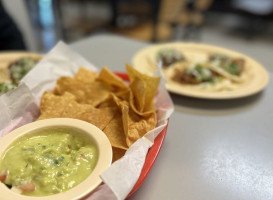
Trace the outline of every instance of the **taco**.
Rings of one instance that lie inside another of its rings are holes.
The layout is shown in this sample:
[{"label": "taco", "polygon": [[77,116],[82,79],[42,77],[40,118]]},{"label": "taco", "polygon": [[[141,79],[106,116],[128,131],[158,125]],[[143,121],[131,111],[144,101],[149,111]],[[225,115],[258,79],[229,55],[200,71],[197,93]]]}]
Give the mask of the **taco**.
[{"label": "taco", "polygon": [[161,62],[163,67],[168,67],[172,65],[173,64],[184,61],[186,60],[183,54],[177,50],[172,48],[162,48],[164,49],[160,49],[156,54],[156,61],[157,63]]},{"label": "taco", "polygon": [[192,84],[194,85],[202,83],[214,83],[218,81],[221,77],[216,73],[209,69],[204,67],[201,64],[197,63],[199,64],[189,65],[184,65],[184,67],[179,69],[180,68],[176,68],[174,69],[175,71],[174,75],[172,78],[173,80],[181,83],[182,84]]},{"label": "taco", "polygon": [[228,79],[207,67],[207,65],[199,63],[193,64],[185,62],[184,63],[174,64],[170,67],[167,69],[163,69],[162,71],[166,79],[167,83],[175,83],[176,85],[180,85],[181,87],[185,87],[195,89],[199,89],[209,91],[213,91],[230,90],[234,89],[235,85]]},{"label": "taco", "polygon": [[31,58],[25,57],[24,57],[17,60],[9,65],[10,77],[13,84],[18,85],[21,79],[34,67],[39,60]]},{"label": "taco", "polygon": [[15,88],[19,85],[20,81],[36,64],[39,60],[41,58],[22,57],[8,64],[5,65],[7,66],[2,66],[0,70],[0,95],[5,93]]},{"label": "taco", "polygon": [[246,69],[245,60],[242,58],[233,58],[223,54],[213,54],[209,56],[208,67],[209,68],[214,71],[223,76],[235,82],[241,83],[246,81],[246,77],[245,73]]}]

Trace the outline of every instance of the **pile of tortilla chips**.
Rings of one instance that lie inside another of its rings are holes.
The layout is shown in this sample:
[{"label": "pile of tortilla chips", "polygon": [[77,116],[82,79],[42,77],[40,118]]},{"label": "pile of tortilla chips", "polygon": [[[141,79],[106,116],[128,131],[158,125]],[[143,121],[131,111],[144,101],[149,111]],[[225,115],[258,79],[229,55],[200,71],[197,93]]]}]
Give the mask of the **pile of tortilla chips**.
[{"label": "pile of tortilla chips", "polygon": [[74,118],[90,122],[102,130],[108,136],[113,148],[113,162],[123,156],[125,152],[136,140],[140,138],[149,131],[155,128],[157,123],[155,106],[154,105],[154,100],[161,77],[153,77],[142,74],[127,64],[127,70],[130,81],[129,85],[107,68],[103,68],[100,73],[90,71],[82,67],[74,77],[61,77],[57,82],[55,89],[51,92],[47,92],[42,96],[40,109],[41,113],[39,119],[56,118]]}]

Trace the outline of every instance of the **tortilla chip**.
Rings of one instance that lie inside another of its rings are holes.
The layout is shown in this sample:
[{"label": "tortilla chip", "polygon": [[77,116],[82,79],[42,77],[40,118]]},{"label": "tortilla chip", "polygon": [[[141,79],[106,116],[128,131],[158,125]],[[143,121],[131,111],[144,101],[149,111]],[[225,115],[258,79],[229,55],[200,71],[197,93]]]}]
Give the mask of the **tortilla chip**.
[{"label": "tortilla chip", "polygon": [[106,127],[113,118],[117,111],[117,108],[103,108],[99,109],[95,108],[91,105],[87,104],[80,104],[75,101],[75,96],[67,92],[62,96],[57,96],[51,93],[45,93],[41,100],[41,114],[39,120],[43,119],[54,118],[73,118],[83,120],[93,124],[102,130]]},{"label": "tortilla chip", "polygon": [[127,142],[129,135],[128,137],[129,127],[129,106],[125,104],[121,104],[122,115],[122,119],[124,131],[126,138],[126,144],[130,147],[131,145],[132,144]]},{"label": "tortilla chip", "polygon": [[108,69],[109,68],[104,67],[101,71],[99,75],[98,80],[102,81],[109,84],[110,85],[116,86],[116,87],[124,89],[128,88],[128,85],[119,77]]},{"label": "tortilla chip", "polygon": [[[130,79],[130,82],[133,83],[136,78],[142,79],[146,84],[145,96],[145,100],[143,112],[146,112],[154,109],[154,98],[157,92],[158,87],[160,82],[160,77],[153,77],[143,74],[139,72],[129,65],[127,64],[126,68]],[[134,96],[138,95],[136,94],[138,93],[134,93]]]},{"label": "tortilla chip", "polygon": [[152,113],[156,112],[155,107],[154,109],[154,104],[153,102],[149,105],[151,106],[149,110],[145,112],[140,112],[140,111],[136,109],[134,99],[132,92],[130,92],[129,99],[129,103],[130,107],[134,112],[140,116],[146,117],[150,115]]},{"label": "tortilla chip", "polygon": [[99,108],[112,107],[116,107],[117,109],[117,106],[114,100],[113,99],[112,94],[110,94],[110,95],[107,99],[102,102],[97,106],[95,107]]},{"label": "tortilla chip", "polygon": [[130,88],[127,90],[125,90],[118,92],[115,93],[115,96],[118,97],[118,98],[123,100],[129,102],[130,98],[131,89]]},{"label": "tortilla chip", "polygon": [[95,106],[102,102],[103,101],[108,98],[110,91],[110,89],[108,85],[102,82],[98,82],[96,81],[88,84],[84,82],[68,77],[61,77],[57,82],[57,84],[53,92],[58,95],[62,95],[66,92],[68,92],[74,95],[75,95],[77,102],[81,103],[88,104]]},{"label": "tortilla chip", "polygon": [[[149,111],[145,112],[141,112],[136,108],[133,94],[131,90],[126,90],[128,91],[123,91],[116,93],[115,92],[115,96],[122,100],[129,102],[130,108],[136,113],[141,116],[146,117],[144,116],[148,116],[152,113],[155,112],[155,109],[150,109]],[[152,102],[151,105],[154,105]]]},{"label": "tortilla chip", "polygon": [[101,109],[94,108],[89,110],[81,115],[78,116],[78,119],[83,120],[95,125],[96,126],[102,130],[109,124],[114,117],[117,112],[118,112],[116,108],[109,107],[107,108],[99,108]]},{"label": "tortilla chip", "polygon": [[74,78],[77,80],[78,80],[84,83],[93,83],[96,79],[98,77],[98,73],[93,71],[88,70],[85,68],[81,67],[77,73]]},{"label": "tortilla chip", "polygon": [[124,156],[124,155],[126,152],[126,150],[118,148],[112,147],[113,152],[113,156],[112,163],[113,163],[117,160]]},{"label": "tortilla chip", "polygon": [[128,150],[128,144],[127,146],[125,136],[123,128],[121,113],[117,112],[113,119],[110,122],[103,130],[104,132],[107,136],[110,141],[111,145],[114,147],[126,150],[127,148]]},{"label": "tortilla chip", "polygon": [[126,138],[126,142],[129,147],[138,139],[145,135],[147,132],[155,128],[156,124],[156,112],[154,111],[149,113],[145,113],[145,115],[140,115],[134,112],[134,111],[130,106],[128,102],[121,99],[114,95],[112,95],[114,100],[118,106],[121,111],[122,115],[122,121],[124,133]]},{"label": "tortilla chip", "polygon": [[82,102],[85,97],[85,95],[83,91],[84,85],[82,82],[78,81],[77,82],[74,78],[68,77],[62,77],[58,79],[57,82],[55,89],[53,91],[54,94],[58,95],[62,95],[66,92],[70,92],[69,93],[74,95],[78,102]]},{"label": "tortilla chip", "polygon": [[76,100],[75,96],[70,93],[66,93],[62,96],[55,96],[54,94],[47,92],[45,92],[42,97],[41,99],[40,106],[40,110],[41,114],[39,118],[39,119],[43,119],[52,118],[61,117],[67,104],[68,103]]},{"label": "tortilla chip", "polygon": [[125,132],[126,138],[126,142],[128,146],[130,146],[137,140],[142,137],[148,132],[156,127],[157,120],[155,111],[148,116],[144,117],[142,117],[134,113],[131,109],[128,114],[128,116],[124,116],[125,118],[127,117],[128,119],[128,129],[127,127],[128,132],[126,134]]},{"label": "tortilla chip", "polygon": [[146,84],[143,80],[136,77],[132,83],[130,85],[131,91],[132,89],[132,94],[134,94],[134,96],[132,100],[132,106],[134,106],[139,112],[143,112],[145,103],[145,93],[147,85]]}]

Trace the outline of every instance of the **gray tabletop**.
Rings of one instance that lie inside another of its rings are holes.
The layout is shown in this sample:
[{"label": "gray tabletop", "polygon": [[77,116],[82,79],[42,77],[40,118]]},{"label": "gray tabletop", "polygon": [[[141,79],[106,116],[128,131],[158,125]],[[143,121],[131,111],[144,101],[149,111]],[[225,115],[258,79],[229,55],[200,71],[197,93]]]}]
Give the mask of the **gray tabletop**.
[{"label": "gray tabletop", "polygon": [[[197,99],[171,94],[175,107],[175,111],[170,120],[166,138],[161,151],[155,164],[147,178],[139,189],[128,199],[133,200],[139,199],[160,200],[172,199],[177,200],[273,200],[273,84],[271,80],[268,86],[263,92],[250,97],[232,100],[207,100]],[[148,44],[112,35],[101,35],[79,41],[71,45],[76,50],[94,64],[98,66],[107,66],[114,71],[125,71],[125,62],[130,63],[133,55]]]}]

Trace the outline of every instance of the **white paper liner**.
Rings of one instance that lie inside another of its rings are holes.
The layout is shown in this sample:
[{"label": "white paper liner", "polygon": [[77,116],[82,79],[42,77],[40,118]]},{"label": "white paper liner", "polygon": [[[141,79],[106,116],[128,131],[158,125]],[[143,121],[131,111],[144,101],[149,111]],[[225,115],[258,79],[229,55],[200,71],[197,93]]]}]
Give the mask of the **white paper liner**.
[{"label": "white paper liner", "polygon": [[21,86],[7,93],[0,96],[0,138],[4,136],[14,129],[31,122],[35,120],[39,115],[39,108],[35,102],[35,99],[31,93],[31,92],[25,84],[22,84]]},{"label": "white paper liner", "polygon": [[[57,79],[62,76],[74,76],[80,67],[84,67],[91,70],[98,70],[95,67],[78,54],[72,50],[62,42],[59,42],[24,78],[18,88],[1,96],[0,97],[0,138],[7,134],[12,130],[18,127],[33,121],[39,116],[39,108],[38,106],[42,95],[45,91],[50,91],[55,87]],[[157,96],[156,97],[156,106],[158,110],[157,116],[158,120],[157,127],[153,130],[149,131],[146,135],[135,142],[127,151],[124,157],[112,164],[101,176],[104,183],[98,187],[90,194],[82,199],[87,200],[95,200],[125,199],[134,186],[140,175],[148,150],[153,144],[155,138],[164,128],[167,124],[168,119],[173,111],[173,104],[169,95],[165,88],[164,78],[162,78]]]}]

